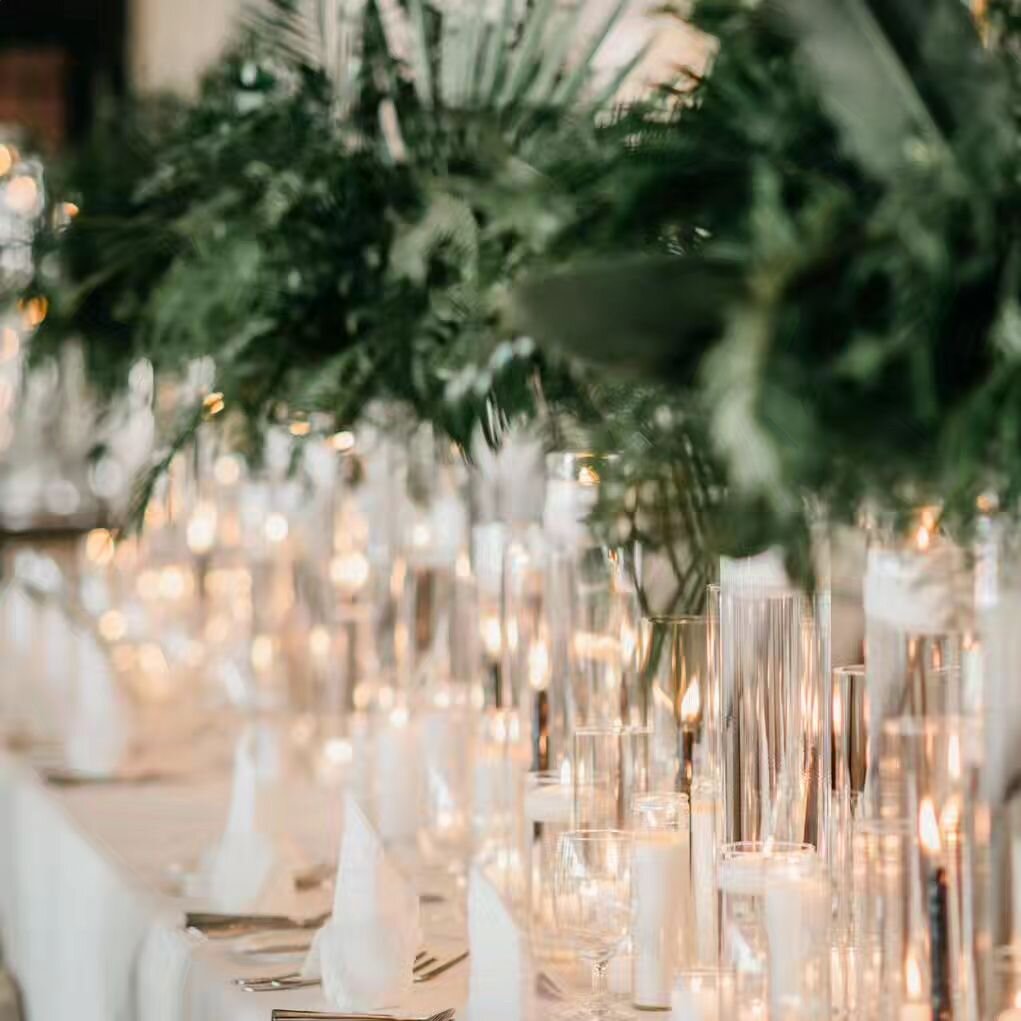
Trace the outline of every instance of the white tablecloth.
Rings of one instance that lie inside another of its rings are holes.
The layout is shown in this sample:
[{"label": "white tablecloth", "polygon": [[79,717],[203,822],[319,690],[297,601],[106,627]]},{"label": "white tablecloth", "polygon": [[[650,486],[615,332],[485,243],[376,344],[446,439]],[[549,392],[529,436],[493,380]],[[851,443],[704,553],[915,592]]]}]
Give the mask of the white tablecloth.
[{"label": "white tablecloth", "polygon": [[[203,940],[182,931],[184,903],[173,891],[172,866],[192,863],[222,830],[229,792],[228,766],[202,771],[178,781],[133,786],[96,784],[66,789],[44,784],[30,767],[13,755],[0,751],[0,933],[5,961],[21,985],[28,1021],[269,1021],[273,1007],[328,1008],[319,989],[248,995],[232,985],[236,975],[273,972],[278,966],[246,963],[233,956],[224,942]],[[334,861],[342,801],[339,793],[295,780],[291,804],[293,831],[313,860]],[[418,1015],[454,1005],[462,1018],[468,978],[466,966],[460,966],[436,980],[416,987],[414,1002],[401,1007]],[[435,953],[458,948],[453,932],[425,919],[427,947]],[[296,895],[295,911],[310,914],[329,905],[327,891]]]}]

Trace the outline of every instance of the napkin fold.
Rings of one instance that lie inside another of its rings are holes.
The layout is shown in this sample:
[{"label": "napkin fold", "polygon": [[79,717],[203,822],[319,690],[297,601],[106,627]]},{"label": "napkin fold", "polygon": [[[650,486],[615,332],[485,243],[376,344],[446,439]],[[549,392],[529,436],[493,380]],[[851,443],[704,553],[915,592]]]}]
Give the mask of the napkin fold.
[{"label": "napkin fold", "polygon": [[535,975],[527,938],[518,926],[496,887],[480,868],[474,867],[470,875],[468,899],[468,923],[471,952],[468,1002],[466,1012],[468,1021],[525,1021],[542,1016],[535,1002]]},{"label": "napkin fold", "polygon": [[332,916],[316,935],[302,970],[303,977],[320,979],[326,998],[339,1010],[372,1010],[400,1005],[412,992],[414,960],[422,941],[418,893],[385,855],[382,841],[351,794],[346,795],[343,828]]},{"label": "napkin fold", "polygon": [[[131,735],[131,715],[126,696],[119,686],[107,653],[95,635],[86,630],[74,629],[73,637],[77,670],[73,686],[73,711],[67,725],[64,747],[64,756],[67,767],[75,772],[98,776],[114,775],[122,766],[129,750]],[[50,622],[55,630],[57,622]]]},{"label": "napkin fold", "polygon": [[225,829],[218,843],[205,857],[192,893],[209,901],[214,909],[227,912],[249,911],[286,912],[293,908],[294,875],[307,864],[296,842],[287,834],[287,797],[284,781],[283,757],[278,734],[269,724],[255,723],[249,725],[239,737],[235,749],[231,797]]}]

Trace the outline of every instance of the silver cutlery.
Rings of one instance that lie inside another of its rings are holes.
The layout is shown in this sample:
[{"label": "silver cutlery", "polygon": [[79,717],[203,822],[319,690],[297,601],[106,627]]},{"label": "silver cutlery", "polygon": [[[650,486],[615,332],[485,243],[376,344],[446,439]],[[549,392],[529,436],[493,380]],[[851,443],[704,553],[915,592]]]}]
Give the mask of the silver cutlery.
[{"label": "silver cutlery", "polygon": [[407,1017],[390,1014],[367,1014],[273,1009],[271,1021],[453,1021],[455,1014],[454,1009],[447,1009],[429,1016]]},{"label": "silver cutlery", "polygon": [[283,915],[239,914],[194,911],[186,913],[185,928],[196,931],[208,936],[231,936],[264,930],[305,930],[319,928],[330,918],[331,912],[305,918]]},{"label": "silver cutlery", "polygon": [[449,970],[469,957],[469,950],[462,953],[441,964],[434,967],[427,971],[420,971],[415,975],[414,982],[419,983],[428,982]]},{"label": "silver cutlery", "polygon": [[40,774],[45,782],[53,786],[63,787],[133,785],[143,785],[155,783],[168,779],[169,773],[154,771],[146,771],[103,774],[91,774],[61,767],[40,769]]},{"label": "silver cutlery", "polygon": [[[262,992],[305,988],[319,984],[321,979],[303,978],[299,972],[294,971],[271,976],[240,978],[234,980],[235,984],[247,992]],[[428,954],[424,951],[420,951],[416,956],[413,972],[417,975],[424,969],[436,964],[438,958]]]}]

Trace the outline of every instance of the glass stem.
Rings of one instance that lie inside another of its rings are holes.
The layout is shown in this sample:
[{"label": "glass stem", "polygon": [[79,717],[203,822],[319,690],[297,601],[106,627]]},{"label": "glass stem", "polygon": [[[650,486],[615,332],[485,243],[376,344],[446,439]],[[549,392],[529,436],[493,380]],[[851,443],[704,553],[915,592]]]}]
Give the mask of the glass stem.
[{"label": "glass stem", "polygon": [[606,992],[607,984],[608,959],[600,958],[595,961],[592,965],[591,974],[591,989],[593,998],[597,1000],[603,998]]}]

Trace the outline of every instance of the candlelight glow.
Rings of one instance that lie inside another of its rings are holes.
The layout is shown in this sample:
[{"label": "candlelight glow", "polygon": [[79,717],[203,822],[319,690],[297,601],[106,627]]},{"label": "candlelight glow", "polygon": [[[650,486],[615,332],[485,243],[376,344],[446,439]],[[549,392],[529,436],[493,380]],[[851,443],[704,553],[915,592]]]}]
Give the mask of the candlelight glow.
[{"label": "candlelight glow", "polygon": [[344,454],[349,453],[354,449],[356,441],[353,433],[345,430],[334,434],[331,440],[331,444],[335,451]]},{"label": "candlelight glow", "polygon": [[922,977],[920,968],[916,960],[913,955],[909,954],[906,960],[905,967],[905,986],[908,997],[912,1000],[917,1000],[921,998],[922,992]]},{"label": "candlelight glow", "polygon": [[838,734],[842,734],[843,729],[842,708],[842,701],[839,692],[834,691],[832,699],[832,725],[834,733]]},{"label": "candlelight glow", "polygon": [[330,640],[329,633],[324,627],[314,627],[309,634],[309,646],[311,654],[319,658],[324,658],[328,655],[330,647]]},{"label": "candlelight glow", "polygon": [[368,580],[370,571],[370,566],[367,557],[356,551],[339,555],[333,558],[330,565],[330,573],[331,579],[336,586],[348,594],[353,594],[361,590]]},{"label": "candlelight glow", "polygon": [[190,550],[197,555],[203,555],[210,552],[215,542],[216,537],[217,513],[215,505],[208,501],[201,501],[196,507],[188,523],[186,533],[186,541]]},{"label": "candlelight glow", "polygon": [[931,532],[924,524],[919,526],[915,536],[915,540],[917,549],[923,552],[929,548],[931,540]]},{"label": "candlelight glow", "polygon": [[698,678],[694,677],[691,682],[681,701],[680,712],[682,721],[689,724],[697,722],[701,709],[701,703],[700,688]]},{"label": "candlelight glow", "polygon": [[956,733],[949,736],[948,747],[948,771],[952,779],[959,780],[962,774],[962,769],[960,739]]},{"label": "candlelight glow", "polygon": [[919,811],[918,825],[919,829],[919,840],[924,850],[931,854],[939,853],[941,849],[941,840],[938,822],[932,799],[927,797],[922,800]]},{"label": "candlelight glow", "polygon": [[499,619],[494,615],[487,615],[480,620],[480,635],[486,654],[492,661],[500,658],[502,647],[502,632]]},{"label": "candlelight glow", "polygon": [[539,641],[531,645],[528,655],[528,672],[530,687],[538,691],[547,689],[550,677],[550,662],[549,651],[544,641]]},{"label": "candlelight glow", "polygon": [[579,470],[578,480],[581,485],[586,486],[594,486],[599,484],[600,479],[598,473],[590,466],[584,466]]}]

